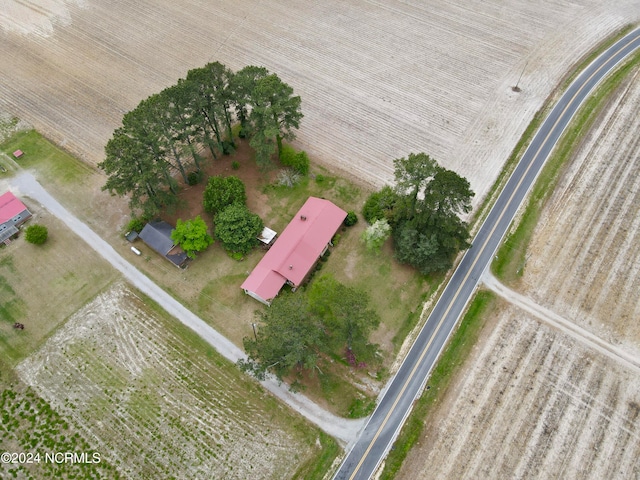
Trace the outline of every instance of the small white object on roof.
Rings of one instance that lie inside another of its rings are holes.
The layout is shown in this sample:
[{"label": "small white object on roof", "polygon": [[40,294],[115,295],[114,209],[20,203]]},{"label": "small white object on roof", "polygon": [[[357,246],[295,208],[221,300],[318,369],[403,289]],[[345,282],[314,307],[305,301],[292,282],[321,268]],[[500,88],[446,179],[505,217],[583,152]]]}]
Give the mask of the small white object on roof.
[{"label": "small white object on roof", "polygon": [[141,255],[141,251],[136,248],[132,246],[131,249],[131,251],[135,253],[137,255]]},{"label": "small white object on roof", "polygon": [[264,228],[258,238],[261,242],[267,245],[269,245],[278,233],[268,227],[264,227]]}]

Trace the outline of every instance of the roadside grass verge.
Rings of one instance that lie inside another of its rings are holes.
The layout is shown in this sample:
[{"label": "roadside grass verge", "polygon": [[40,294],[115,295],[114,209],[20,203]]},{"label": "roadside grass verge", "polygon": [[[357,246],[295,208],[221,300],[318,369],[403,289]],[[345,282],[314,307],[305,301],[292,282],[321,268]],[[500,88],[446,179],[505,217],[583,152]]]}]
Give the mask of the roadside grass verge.
[{"label": "roadside grass verge", "polygon": [[385,461],[384,468],[379,478],[383,480],[392,480],[400,469],[405,458],[417,441],[421,438],[426,418],[434,406],[442,401],[450,384],[455,372],[459,370],[469,356],[486,322],[486,313],[490,312],[495,300],[495,295],[487,291],[478,291],[475,296],[458,327],[451,338],[431,374],[429,378],[427,388],[415,403],[411,413],[394,444]]},{"label": "roadside grass verge", "polygon": [[508,235],[498,251],[497,258],[492,264],[491,268],[495,276],[505,283],[512,283],[522,276],[526,265],[528,247],[542,211],[547,201],[553,193],[565,164],[572,156],[611,97],[622,84],[632,70],[640,66],[640,52],[637,52],[626,62],[606,78],[589,97],[581,107],[571,123],[566,129],[548,161],[543,168],[527,200],[526,205],[517,225]]}]

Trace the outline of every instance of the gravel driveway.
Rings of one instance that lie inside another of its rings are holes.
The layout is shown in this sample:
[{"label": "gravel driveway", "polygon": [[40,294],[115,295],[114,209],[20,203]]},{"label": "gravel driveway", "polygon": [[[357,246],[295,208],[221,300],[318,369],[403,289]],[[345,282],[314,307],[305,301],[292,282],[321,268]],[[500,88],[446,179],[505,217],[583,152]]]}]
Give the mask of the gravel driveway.
[{"label": "gravel driveway", "polygon": [[[71,213],[43,188],[33,175],[27,172],[22,172],[5,183],[15,193],[35,200],[64,223],[116,269],[134,286],[164,308],[167,312],[197,333],[223,356],[234,363],[245,356],[243,351],[168,294],[124,258],[109,244]],[[265,388],[311,422],[343,443],[348,444],[355,440],[367,419],[351,420],[338,417],[323,409],[303,395],[290,392],[285,384],[279,384],[274,378],[261,382]]]}]

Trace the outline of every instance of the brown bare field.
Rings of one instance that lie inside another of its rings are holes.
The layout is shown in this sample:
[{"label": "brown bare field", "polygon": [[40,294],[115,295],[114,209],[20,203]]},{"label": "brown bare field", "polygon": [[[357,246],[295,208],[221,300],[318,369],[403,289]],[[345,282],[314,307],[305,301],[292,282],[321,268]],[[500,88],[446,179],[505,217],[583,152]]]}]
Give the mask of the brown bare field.
[{"label": "brown bare field", "polygon": [[140,298],[123,284],[116,284],[79,310],[36,352],[16,367],[17,376],[65,418],[74,430],[81,432],[96,453],[112,465],[126,478],[253,478],[272,479],[291,478],[296,472],[302,475],[322,452],[320,434],[262,390],[260,386],[218,356],[208,344],[159,309],[150,308],[148,299]]},{"label": "brown bare field", "polygon": [[640,377],[637,370],[640,348],[639,318],[640,308],[640,242],[640,163],[637,158],[640,117],[640,74],[637,70],[614,96],[562,174],[559,184],[546,206],[529,247],[524,275],[516,288],[533,301],[624,352],[634,363],[618,361],[615,355],[605,355],[577,337],[544,324],[512,305],[505,305],[493,312],[483,337],[426,428],[420,444],[410,455],[399,478],[416,478],[427,475],[439,478],[636,478],[640,477]]},{"label": "brown bare field", "polygon": [[640,356],[640,236],[640,163],[638,159],[640,116],[640,71],[636,71],[612,101],[606,113],[578,151],[576,159],[569,165],[550,201],[550,208],[545,210],[528,251],[530,258],[524,271],[521,289],[538,302],[611,343]]},{"label": "brown bare field", "polygon": [[[249,64],[263,65],[280,75],[302,98],[305,117],[296,144],[325,166],[343,170],[361,181],[379,185],[392,180],[392,159],[421,150],[470,179],[478,203],[495,179],[511,149],[540,106],[574,62],[608,34],[640,18],[640,4],[634,0],[595,0],[530,2],[526,0],[453,2],[353,1],[204,1],[183,2],[157,1],[36,0],[29,2],[4,1],[0,22],[0,108],[30,122],[38,130],[92,165],[102,159],[103,147],[126,110],[185,75],[188,70],[217,59],[235,70]],[[510,90],[520,77],[520,94]]]}]

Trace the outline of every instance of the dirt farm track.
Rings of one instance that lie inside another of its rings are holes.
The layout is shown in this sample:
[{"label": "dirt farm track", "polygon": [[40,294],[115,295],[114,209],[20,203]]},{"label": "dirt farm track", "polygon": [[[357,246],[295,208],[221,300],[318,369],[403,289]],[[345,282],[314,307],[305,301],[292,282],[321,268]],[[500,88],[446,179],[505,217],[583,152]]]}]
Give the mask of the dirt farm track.
[{"label": "dirt farm track", "polygon": [[[306,1],[300,0],[248,1],[86,0],[3,0],[0,15],[0,110],[20,117],[86,161],[93,164],[102,160],[103,146],[124,114],[142,99],[175,82],[190,69],[217,60],[236,70],[248,64],[263,65],[280,75],[302,97],[304,117],[297,143],[323,164],[343,170],[364,181],[379,185],[392,179],[392,159],[422,150],[470,179],[478,201],[483,197],[525,126],[571,65],[610,32],[640,19],[640,3],[634,0],[530,1],[526,0],[450,2],[446,1]],[[520,77],[520,94],[510,90]]]}]

